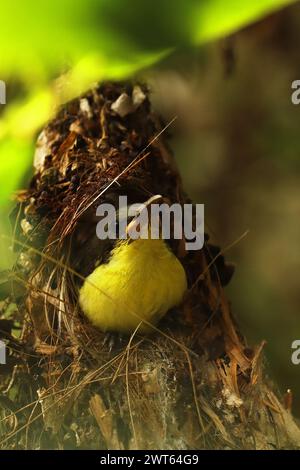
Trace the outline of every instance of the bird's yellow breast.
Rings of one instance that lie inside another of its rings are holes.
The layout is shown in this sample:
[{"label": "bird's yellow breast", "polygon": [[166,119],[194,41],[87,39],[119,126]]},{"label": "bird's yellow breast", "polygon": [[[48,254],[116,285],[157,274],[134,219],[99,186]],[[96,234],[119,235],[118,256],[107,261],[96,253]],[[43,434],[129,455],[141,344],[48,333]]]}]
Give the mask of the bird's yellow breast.
[{"label": "bird's yellow breast", "polygon": [[87,277],[79,293],[79,302],[83,312],[95,326],[104,331],[112,331],[130,333],[144,320],[148,322],[140,325],[140,331],[149,331],[151,327],[147,323],[155,324],[170,308],[180,303],[187,288],[187,282],[184,269],[180,262],[167,246],[163,240],[139,239],[130,243],[122,242],[112,251],[109,262],[98,267]]}]

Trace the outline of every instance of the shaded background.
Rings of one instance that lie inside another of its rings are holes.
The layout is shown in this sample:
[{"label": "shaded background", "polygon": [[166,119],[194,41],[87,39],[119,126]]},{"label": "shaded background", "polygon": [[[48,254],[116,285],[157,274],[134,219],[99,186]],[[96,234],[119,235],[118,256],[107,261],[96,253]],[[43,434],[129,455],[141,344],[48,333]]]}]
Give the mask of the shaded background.
[{"label": "shaded background", "polygon": [[[251,346],[266,339],[265,351],[270,368],[283,393],[290,387],[294,395],[294,412],[300,417],[300,366],[291,364],[291,343],[300,337],[300,288],[300,183],[300,107],[291,103],[291,82],[300,78],[300,5],[297,3],[229,37],[201,47],[189,47],[185,29],[173,28],[175,20],[166,2],[162,2],[163,9],[156,17],[149,2],[144,14],[152,19],[146,24],[141,22],[137,29],[131,22],[140,4],[134,1],[121,22],[116,19],[114,8],[106,14],[105,44],[97,43],[97,48],[105,47],[111,54],[115,54],[114,43],[126,37],[125,45],[138,42],[141,50],[148,50],[144,63],[152,62],[151,56],[170,49],[176,41],[182,45],[154,66],[143,70],[138,76],[150,84],[155,108],[161,112],[166,122],[178,116],[171,130],[171,141],[187,192],[196,202],[205,203],[206,225],[213,240],[224,248],[235,241],[248,229],[248,235],[225,254],[237,264],[236,273],[227,291],[232,302],[233,310]],[[47,117],[47,110],[50,105],[48,88],[37,87],[36,83],[21,79],[12,70],[7,80],[7,99],[12,118],[6,120],[14,132],[7,133],[0,144],[2,187],[12,184],[11,195],[16,184],[14,167],[22,170],[22,176],[16,187],[26,186],[30,177],[33,145],[31,136]],[[38,84],[55,79],[56,92],[60,90],[59,73],[50,67],[45,78],[36,61],[37,67],[32,76]],[[3,241],[0,250],[1,269],[11,266],[12,258],[8,243]],[[8,232],[8,214],[11,203],[6,203],[0,210],[0,232]],[[186,24],[189,13],[180,0],[176,14]],[[119,77],[123,74],[115,70],[107,75]],[[28,93],[33,87],[34,93],[29,105]],[[121,55],[126,58],[127,50],[124,45]],[[14,164],[15,154],[23,157]],[[18,101],[26,103],[19,110]],[[0,118],[5,108],[0,106]],[[167,18],[166,23],[160,21],[162,17]]]},{"label": "shaded background", "polygon": [[249,234],[225,255],[236,264],[236,273],[227,290],[235,314],[251,346],[266,339],[265,351],[270,369],[277,380],[283,393],[290,387],[294,396],[294,413],[300,416],[300,367],[291,363],[291,343],[300,336],[300,107],[291,103],[291,82],[300,77],[300,5],[295,5],[262,21],[223,41],[212,44],[192,54],[187,51],[173,57],[158,71],[149,75],[156,106],[167,119],[178,116],[173,134],[172,145],[188,192],[195,201],[205,203],[206,226],[214,241],[225,248],[249,229]]}]

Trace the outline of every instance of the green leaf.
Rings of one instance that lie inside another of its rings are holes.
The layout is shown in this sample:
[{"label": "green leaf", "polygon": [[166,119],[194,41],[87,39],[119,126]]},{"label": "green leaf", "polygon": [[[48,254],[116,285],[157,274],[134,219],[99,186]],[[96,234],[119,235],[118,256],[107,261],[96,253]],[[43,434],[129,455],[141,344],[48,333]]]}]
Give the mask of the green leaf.
[{"label": "green leaf", "polygon": [[53,0],[45,2],[34,0],[11,0],[1,4],[0,53],[0,74],[22,76],[28,84],[38,82],[73,66],[86,56],[98,56],[100,75],[109,74],[112,68],[126,65],[138,64],[142,66],[152,57],[154,61],[157,55],[171,48],[195,44],[214,39],[234,31],[250,22],[260,18],[266,14],[291,3],[296,0],[161,0],[157,2],[150,0]]},{"label": "green leaf", "polygon": [[8,197],[12,198],[13,192],[22,182],[22,178],[28,168],[30,168],[30,163],[32,159],[33,147],[31,141],[20,139],[15,139],[9,138],[0,142],[0,162],[1,174],[0,197],[1,202],[6,202]]},{"label": "green leaf", "polygon": [[123,78],[142,68],[155,63],[175,48],[197,45],[226,35],[267,14],[296,0],[161,0],[157,2],[150,0],[54,0],[43,2],[36,0],[10,0],[1,4],[0,52],[0,78],[8,81],[21,82],[27,93],[21,100],[11,104],[8,92],[7,103],[0,120],[0,169],[1,173],[0,204],[5,204],[13,190],[18,187],[29,164],[33,136],[54,111],[56,105],[81,93],[94,82],[102,79]]}]

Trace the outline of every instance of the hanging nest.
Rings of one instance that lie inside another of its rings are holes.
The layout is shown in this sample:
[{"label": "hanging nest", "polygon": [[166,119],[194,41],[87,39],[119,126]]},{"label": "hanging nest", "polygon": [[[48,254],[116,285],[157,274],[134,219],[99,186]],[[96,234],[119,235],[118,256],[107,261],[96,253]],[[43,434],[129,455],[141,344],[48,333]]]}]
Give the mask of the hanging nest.
[{"label": "hanging nest", "polygon": [[[186,203],[190,201],[183,191],[180,178],[167,142],[168,127],[152,112],[146,87],[139,84],[123,83],[106,83],[65,105],[44,129],[38,138],[34,160],[35,172],[28,189],[18,194],[18,204],[13,213],[13,242],[17,260],[7,282],[10,292],[2,303],[0,328],[7,341],[9,353],[6,366],[0,368],[1,406],[0,436],[2,448],[59,449],[196,449],[299,448],[300,433],[291,415],[274,393],[263,371],[261,356],[262,345],[254,349],[248,348],[234,321],[223,289],[233,274],[233,266],[226,263],[220,249],[210,243],[207,236],[202,250],[186,253],[180,241],[173,241],[172,248],[184,266],[188,277],[189,289],[182,306],[170,311],[151,334],[143,337],[137,333],[111,342],[106,334],[93,327],[82,314],[78,302],[78,291],[84,279],[98,264],[107,261],[113,242],[97,239],[95,231],[97,205],[104,202],[115,203],[120,195],[127,195],[129,203],[143,201],[156,194],[162,194],[171,202]],[[19,326],[22,334],[15,334]]]}]

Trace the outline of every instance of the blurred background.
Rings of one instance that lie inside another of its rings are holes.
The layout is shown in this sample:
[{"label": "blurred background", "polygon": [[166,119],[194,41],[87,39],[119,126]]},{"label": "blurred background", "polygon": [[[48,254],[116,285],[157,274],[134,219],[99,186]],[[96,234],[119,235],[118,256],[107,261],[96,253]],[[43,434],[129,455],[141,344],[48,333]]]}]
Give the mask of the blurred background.
[{"label": "blurred background", "polygon": [[[149,84],[154,106],[162,114],[166,122],[178,116],[170,131],[171,144],[184,181],[185,189],[194,201],[205,204],[206,227],[213,241],[224,247],[238,240],[245,231],[250,230],[246,237],[237,243],[225,255],[236,264],[236,274],[227,289],[233,311],[250,346],[266,340],[265,352],[271,372],[283,393],[291,388],[294,397],[293,412],[300,417],[300,366],[291,364],[291,345],[295,339],[300,339],[300,106],[291,104],[292,81],[300,79],[300,2],[162,1],[157,11],[149,1],[113,2],[87,0],[89,11],[83,16],[79,7],[74,22],[70,22],[71,13],[62,15],[57,25],[57,35],[43,30],[43,20],[39,21],[47,12],[39,12],[33,18],[31,10],[28,14],[32,21],[21,28],[12,42],[8,38],[9,21],[0,34],[0,78],[7,82],[7,105],[0,106],[0,233],[9,233],[8,215],[14,191],[27,186],[31,172],[35,135],[54,111],[55,106],[83,91],[95,80],[136,76]],[[0,249],[0,270],[9,267],[13,261],[8,242],[2,240]],[[68,0],[60,4],[54,0],[54,8],[72,8]],[[28,28],[28,41],[21,42],[22,28]],[[273,13],[273,8],[288,3],[294,4]],[[36,51],[33,45],[39,35],[42,35]],[[91,54],[90,40],[97,50]],[[28,1],[32,8],[38,8],[33,0]],[[58,33],[63,31],[63,43]],[[98,15],[91,14],[96,7]]]},{"label": "blurred background", "polygon": [[294,5],[220,42],[211,44],[191,54],[186,51],[173,57],[149,78],[152,88],[156,106],[168,120],[177,114],[178,118],[172,132],[172,145],[187,191],[194,201],[205,203],[206,227],[213,240],[224,248],[249,230],[249,234],[226,253],[226,258],[236,263],[236,273],[227,289],[234,313],[250,345],[266,340],[265,351],[269,366],[284,393],[289,387],[294,393],[294,412],[300,417],[300,367],[291,363],[291,343],[300,336],[300,107],[291,103],[291,83],[300,76],[300,5]]}]

